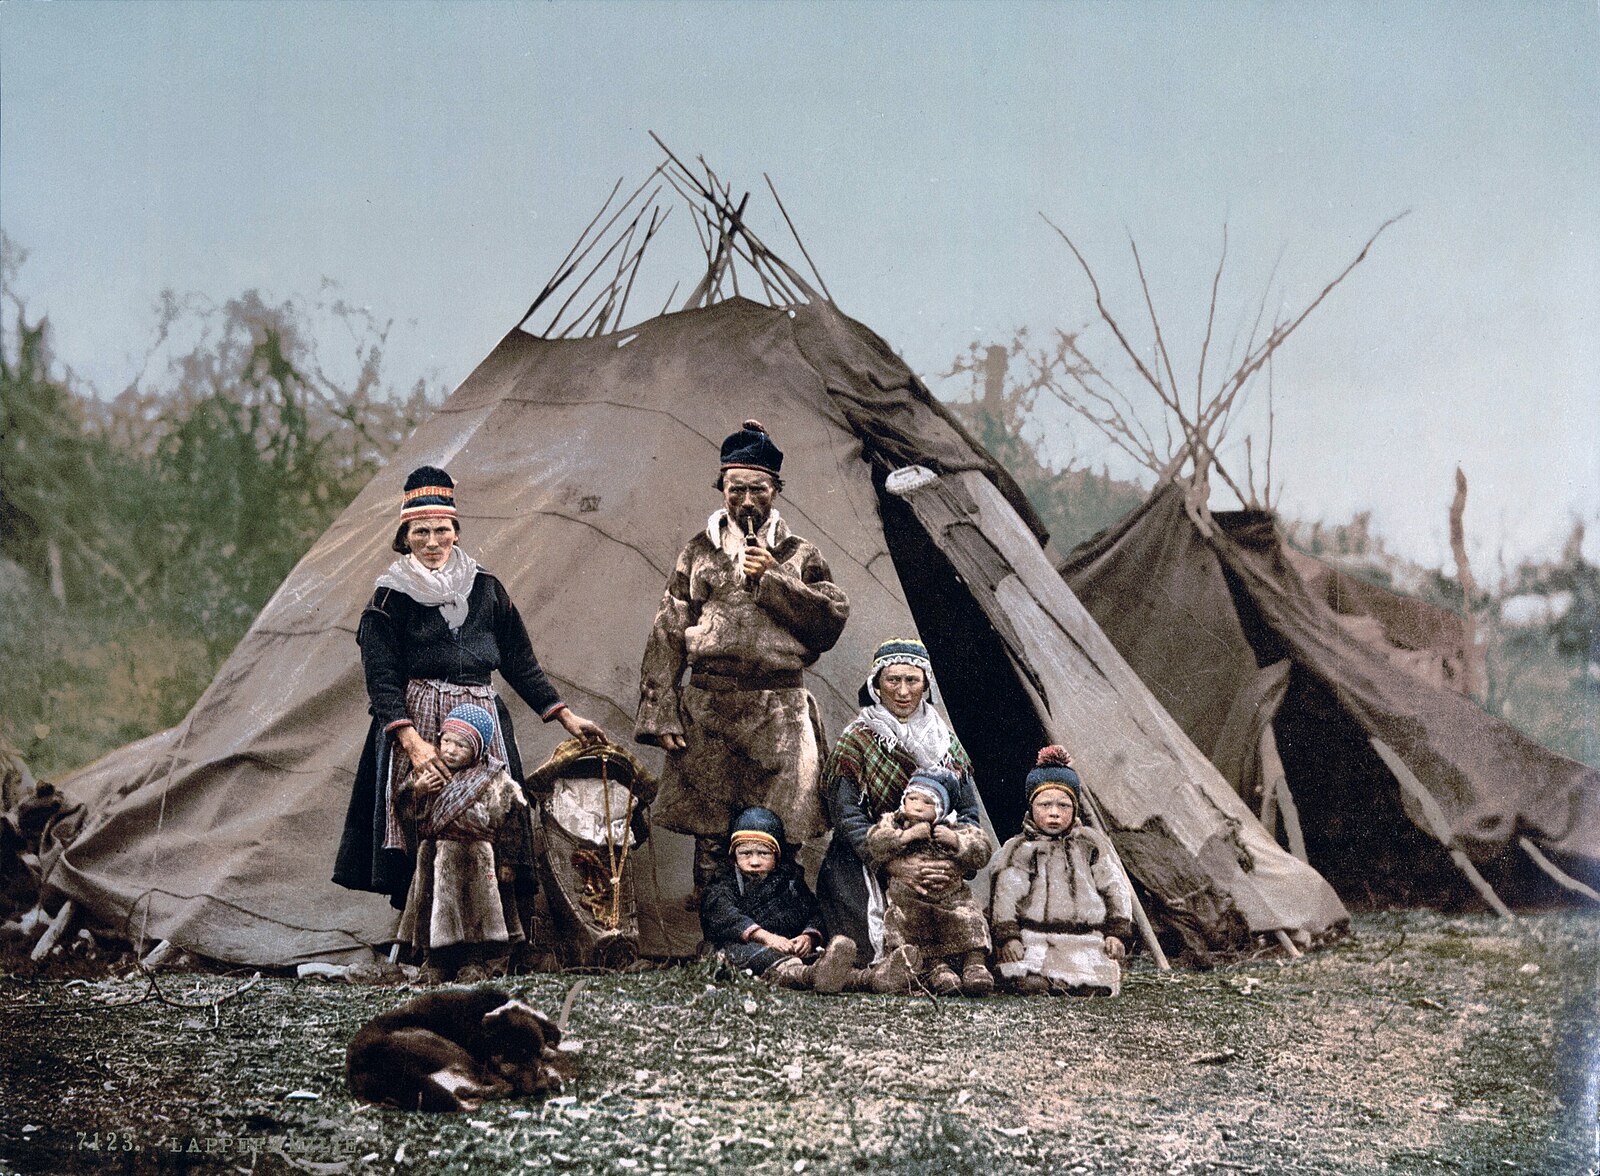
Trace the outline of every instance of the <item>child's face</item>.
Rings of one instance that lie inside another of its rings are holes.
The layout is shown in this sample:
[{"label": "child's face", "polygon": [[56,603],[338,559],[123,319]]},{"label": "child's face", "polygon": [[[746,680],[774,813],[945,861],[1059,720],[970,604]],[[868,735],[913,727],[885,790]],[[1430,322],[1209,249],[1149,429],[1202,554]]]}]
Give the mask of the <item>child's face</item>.
[{"label": "child's face", "polygon": [[462,737],[452,732],[447,731],[440,736],[440,755],[446,765],[454,771],[471,765],[476,759],[472,745]]},{"label": "child's face", "polygon": [[902,813],[913,820],[933,822],[938,819],[938,806],[932,798],[920,792],[908,790],[902,797],[900,808]]},{"label": "child's face", "polygon": [[1070,828],[1075,816],[1075,804],[1070,793],[1060,789],[1050,788],[1037,793],[1031,804],[1031,815],[1034,823],[1045,833],[1054,834],[1063,832]]},{"label": "child's face", "polygon": [[746,876],[760,877],[770,873],[777,865],[777,854],[770,846],[752,841],[742,841],[735,846],[733,853],[736,868]]}]

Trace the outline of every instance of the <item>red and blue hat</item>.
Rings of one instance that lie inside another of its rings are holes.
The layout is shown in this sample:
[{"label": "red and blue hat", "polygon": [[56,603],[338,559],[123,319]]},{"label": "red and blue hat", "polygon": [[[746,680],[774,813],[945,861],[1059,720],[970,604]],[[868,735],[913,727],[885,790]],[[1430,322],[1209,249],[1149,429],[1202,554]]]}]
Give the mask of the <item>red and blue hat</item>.
[{"label": "red and blue hat", "polygon": [[457,518],[453,479],[446,471],[432,466],[421,466],[411,472],[405,481],[400,522],[407,523],[416,519],[432,517]]}]

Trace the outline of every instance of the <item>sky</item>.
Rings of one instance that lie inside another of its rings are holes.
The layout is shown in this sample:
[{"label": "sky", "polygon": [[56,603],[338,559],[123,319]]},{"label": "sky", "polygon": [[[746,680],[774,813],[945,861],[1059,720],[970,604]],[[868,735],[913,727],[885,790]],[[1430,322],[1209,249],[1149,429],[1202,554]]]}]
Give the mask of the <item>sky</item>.
[{"label": "sky", "polygon": [[[344,299],[392,323],[385,368],[396,383],[458,384],[520,315],[619,177],[635,185],[662,159],[649,130],[686,158],[701,155],[751,201],[760,235],[798,263],[761,178],[770,174],[839,306],[880,333],[939,392],[961,387],[939,377],[969,344],[1088,325],[1093,294],[1043,212],[1084,250],[1118,316],[1145,327],[1128,241],[1136,239],[1180,381],[1193,380],[1224,224],[1229,242],[1217,321],[1229,338],[1267,294],[1269,312],[1304,306],[1388,217],[1410,210],[1280,351],[1273,367],[1273,480],[1286,515],[1335,523],[1366,509],[1391,549],[1433,566],[1449,560],[1446,517],[1457,464],[1469,476],[1468,535],[1480,581],[1516,559],[1554,555],[1578,518],[1590,527],[1585,552],[1600,559],[1600,16],[1595,3],[675,3],[56,3],[0,2],[0,229],[27,254],[10,291],[51,320],[57,354],[102,392],[115,392],[143,369],[163,290],[220,301],[254,288],[275,299],[314,300],[330,279]],[[1048,452],[1129,472],[1083,425],[1050,418]],[[1234,429],[1225,462],[1240,471],[1242,434],[1267,435],[1264,387]],[[667,260],[698,250],[680,210]]]}]

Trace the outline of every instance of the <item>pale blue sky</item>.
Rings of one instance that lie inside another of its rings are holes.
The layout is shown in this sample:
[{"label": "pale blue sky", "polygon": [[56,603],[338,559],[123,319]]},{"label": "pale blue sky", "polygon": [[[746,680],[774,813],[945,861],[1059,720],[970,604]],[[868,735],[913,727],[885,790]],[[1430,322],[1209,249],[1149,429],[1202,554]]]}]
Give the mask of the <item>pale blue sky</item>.
[{"label": "pale blue sky", "polygon": [[[1192,367],[1222,221],[1232,226],[1230,322],[1258,295],[1276,259],[1287,304],[1308,299],[1387,215],[1413,209],[1281,354],[1275,465],[1289,513],[1335,520],[1369,508],[1391,545],[1430,562],[1446,558],[1445,511],[1458,461],[1473,482],[1468,526],[1481,559],[1555,550],[1576,511],[1600,529],[1600,19],[1589,4],[332,4],[9,3],[0,6],[0,227],[31,254],[18,284],[32,311],[50,313],[60,354],[107,391],[138,369],[163,287],[221,298],[256,286],[273,297],[314,296],[326,275],[354,302],[397,320],[388,369],[402,383],[421,373],[453,386],[510,326],[619,175],[636,182],[659,160],[647,128],[755,194],[766,238],[781,245],[760,174],[771,173],[841,306],[873,327],[931,379],[971,340],[1086,322],[1093,303],[1039,210],[1073,233],[1130,319],[1136,318],[1124,232],[1137,236],[1181,371]],[[1081,435],[1077,453],[1098,456],[1098,441]]]}]

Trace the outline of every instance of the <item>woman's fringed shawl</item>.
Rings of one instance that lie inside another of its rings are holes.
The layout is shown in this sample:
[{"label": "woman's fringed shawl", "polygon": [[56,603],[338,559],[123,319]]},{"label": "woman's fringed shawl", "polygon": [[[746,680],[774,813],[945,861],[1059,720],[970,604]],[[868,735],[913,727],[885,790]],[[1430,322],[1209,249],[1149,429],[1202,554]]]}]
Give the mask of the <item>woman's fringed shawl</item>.
[{"label": "woman's fringed shawl", "polygon": [[[875,817],[898,807],[905,783],[921,765],[898,743],[892,744],[878,728],[859,718],[846,727],[834,749],[824,770],[824,779],[831,780],[846,777],[854,780],[861,792],[865,808]],[[972,762],[954,734],[950,732],[944,754],[936,764],[970,779],[973,773]]]}]

